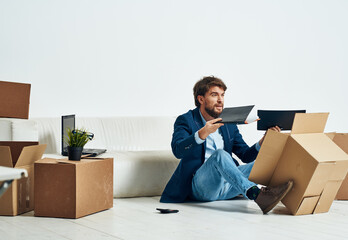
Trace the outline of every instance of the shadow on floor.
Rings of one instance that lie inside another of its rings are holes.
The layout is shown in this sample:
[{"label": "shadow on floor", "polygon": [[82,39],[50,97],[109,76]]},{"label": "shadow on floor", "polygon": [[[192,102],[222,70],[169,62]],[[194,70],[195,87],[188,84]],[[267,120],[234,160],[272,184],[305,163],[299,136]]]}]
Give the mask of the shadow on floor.
[{"label": "shadow on floor", "polygon": [[205,202],[189,202],[183,203],[183,205],[200,208],[209,209],[218,211],[229,212],[236,212],[249,214],[262,213],[261,210],[259,211],[252,206],[251,202],[243,197],[238,197],[228,200],[221,201]]}]

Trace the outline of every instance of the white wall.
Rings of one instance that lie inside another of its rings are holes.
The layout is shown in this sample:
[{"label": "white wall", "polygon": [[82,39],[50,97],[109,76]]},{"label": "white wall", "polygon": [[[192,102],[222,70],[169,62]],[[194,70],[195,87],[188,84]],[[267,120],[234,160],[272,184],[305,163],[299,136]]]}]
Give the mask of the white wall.
[{"label": "white wall", "polygon": [[[205,75],[214,75],[223,79],[228,86],[225,106],[255,104],[257,109],[290,109],[303,108],[310,112],[331,112],[326,130],[348,132],[347,82],[348,78],[348,1],[329,0],[325,1],[314,0],[264,1],[259,0],[237,1],[141,0],[54,0],[0,0],[0,80],[32,83],[30,117],[58,116],[75,112],[77,116],[178,115],[194,107],[192,88],[195,82]],[[241,127],[242,131],[253,133],[245,138],[252,142],[262,134],[255,132],[256,124]]]}]

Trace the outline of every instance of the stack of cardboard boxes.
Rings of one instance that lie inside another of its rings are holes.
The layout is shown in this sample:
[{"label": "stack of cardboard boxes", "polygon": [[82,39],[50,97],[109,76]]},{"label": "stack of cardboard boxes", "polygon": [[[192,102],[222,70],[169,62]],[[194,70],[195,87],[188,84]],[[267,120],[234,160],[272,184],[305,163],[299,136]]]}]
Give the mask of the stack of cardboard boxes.
[{"label": "stack of cardboard boxes", "polygon": [[[0,215],[11,215],[13,216],[34,210],[36,216],[60,217],[71,218],[77,218],[108,209],[113,207],[113,158],[90,158],[75,162],[64,159],[41,159],[47,145],[41,145],[37,142],[0,141],[0,166],[4,166],[14,168],[22,168],[26,169],[28,173],[28,177],[14,181],[11,186],[0,199]],[[16,118],[29,119],[30,84],[17,83],[0,81],[0,117],[9,118]]]},{"label": "stack of cardboard boxes", "polygon": [[[348,144],[347,134],[344,139],[342,134],[323,134],[326,123],[328,117],[328,113],[297,113],[295,116],[292,129],[290,134],[279,133],[274,131],[268,131],[252,170],[249,179],[259,184],[270,186],[275,186],[293,179],[294,184],[291,190],[282,201],[285,206],[290,210],[291,214],[296,215],[310,214],[327,212],[336,196],[339,189],[347,174],[348,168],[348,154],[341,149],[337,144]],[[342,196],[347,194],[347,188],[342,187],[338,196]]]},{"label": "stack of cardboard boxes", "polygon": [[[3,166],[13,168],[22,168],[27,170],[29,176],[19,180],[15,180],[9,188],[0,199],[0,215],[11,215],[13,216],[34,210],[34,162],[39,159],[41,159],[47,145],[38,145],[38,142],[6,141],[0,141],[0,166]],[[28,119],[29,113],[30,90],[31,86],[30,84],[17,83],[0,81],[0,117],[13,118]]]}]

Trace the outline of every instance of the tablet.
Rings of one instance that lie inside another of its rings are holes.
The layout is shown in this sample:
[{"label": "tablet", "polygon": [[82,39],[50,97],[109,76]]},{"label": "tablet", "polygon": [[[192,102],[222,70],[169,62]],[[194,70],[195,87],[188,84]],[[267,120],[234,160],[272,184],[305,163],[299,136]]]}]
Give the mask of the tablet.
[{"label": "tablet", "polygon": [[254,106],[255,105],[248,105],[250,106],[232,107],[228,108],[224,108],[222,112],[219,117],[223,120],[219,122],[225,123],[244,124],[247,118]]},{"label": "tablet", "polygon": [[271,127],[277,126],[281,128],[283,130],[291,130],[294,118],[296,113],[306,113],[306,110],[258,110],[258,116],[260,119],[257,123],[257,130],[266,130],[270,128]]}]

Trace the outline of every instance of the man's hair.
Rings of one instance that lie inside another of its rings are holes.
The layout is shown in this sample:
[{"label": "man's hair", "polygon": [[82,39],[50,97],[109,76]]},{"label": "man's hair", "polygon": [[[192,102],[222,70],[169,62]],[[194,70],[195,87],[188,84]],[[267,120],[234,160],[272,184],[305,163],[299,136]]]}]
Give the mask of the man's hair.
[{"label": "man's hair", "polygon": [[213,76],[206,76],[208,77],[204,77],[200,80],[194,85],[193,92],[194,96],[195,104],[199,108],[201,104],[199,102],[197,98],[199,95],[203,96],[208,92],[211,87],[216,86],[222,88],[225,92],[227,88],[226,86],[222,80]]}]

